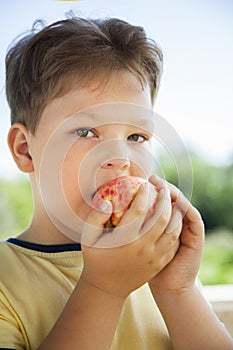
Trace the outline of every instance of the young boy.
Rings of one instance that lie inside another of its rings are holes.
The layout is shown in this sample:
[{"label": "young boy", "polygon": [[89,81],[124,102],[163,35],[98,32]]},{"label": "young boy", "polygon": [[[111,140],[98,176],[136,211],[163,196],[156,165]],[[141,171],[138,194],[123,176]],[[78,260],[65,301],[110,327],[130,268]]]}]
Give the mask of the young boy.
[{"label": "young boy", "polygon": [[[136,176],[147,178],[149,171],[144,159],[148,153],[153,130],[150,113],[143,113],[152,109],[159,84],[162,66],[162,53],[155,43],[147,38],[143,29],[117,19],[88,20],[74,17],[51,25],[38,32],[34,31],[17,42],[9,51],[6,58],[6,90],[11,112],[12,126],[9,132],[8,143],[15,161],[20,170],[29,174],[33,192],[34,210],[31,225],[20,235],[0,244],[1,263],[0,272],[0,349],[85,350],[202,349],[233,349],[232,339],[215,315],[196,287],[195,282],[202,255],[204,229],[200,214],[175,187],[153,175],[141,185],[133,201],[116,228],[106,232],[104,225],[111,215],[112,207],[107,200],[99,207],[92,209],[89,200],[94,189],[111,180],[123,176]],[[154,204],[152,208],[147,203],[148,195]],[[122,238],[115,244],[116,237]]]}]

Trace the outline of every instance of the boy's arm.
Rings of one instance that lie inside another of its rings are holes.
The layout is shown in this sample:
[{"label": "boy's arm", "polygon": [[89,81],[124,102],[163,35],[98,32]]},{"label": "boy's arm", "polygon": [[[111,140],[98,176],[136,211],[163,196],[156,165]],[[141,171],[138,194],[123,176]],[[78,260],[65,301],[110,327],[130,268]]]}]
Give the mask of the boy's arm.
[{"label": "boy's arm", "polygon": [[[130,208],[125,214],[121,222],[115,229],[120,236],[124,231],[126,227],[138,238],[131,243],[111,248],[96,248],[98,239],[105,241],[105,237],[110,237],[111,233],[103,234],[103,226],[110,216],[108,207],[103,213],[94,210],[89,214],[86,225],[88,229],[84,231],[86,245],[82,246],[84,265],[83,271],[79,281],[56,324],[38,350],[49,350],[53,349],[60,350],[71,349],[94,350],[106,350],[110,348],[124,303],[129,294],[149,280],[172,260],[177,250],[179,243],[179,232],[174,232],[172,241],[168,236],[168,243],[161,246],[159,239],[167,226],[171,216],[172,210],[169,190],[162,189],[158,195],[157,207],[160,214],[152,228],[139,239],[140,229],[145,220],[147,213],[145,206],[148,196],[148,186],[144,183],[140,188]],[[94,248],[91,243],[92,238]]]},{"label": "boy's arm", "polygon": [[110,348],[124,302],[124,298],[112,295],[88,283],[81,277],[77,285],[65,307],[64,311],[49,335],[38,350],[48,350],[55,349],[59,350],[90,349],[102,350]]},{"label": "boy's arm", "polygon": [[[152,293],[167,325],[174,349],[177,350],[216,350],[222,349],[227,350],[233,350],[233,340],[199,291],[195,284],[196,278],[201,261],[204,242],[204,226],[200,214],[174,186],[168,184],[171,192],[172,201],[176,203],[183,213],[183,225],[180,238],[180,246],[173,260],[158,274],[149,282]],[[150,181],[158,187],[160,186],[158,178],[152,177]]]},{"label": "boy's arm", "polygon": [[221,349],[228,350],[233,350],[233,340],[223,325],[219,320],[196,286],[194,285],[181,293],[175,292],[155,292],[153,293],[158,306],[163,316],[169,331],[174,350],[217,350]]}]

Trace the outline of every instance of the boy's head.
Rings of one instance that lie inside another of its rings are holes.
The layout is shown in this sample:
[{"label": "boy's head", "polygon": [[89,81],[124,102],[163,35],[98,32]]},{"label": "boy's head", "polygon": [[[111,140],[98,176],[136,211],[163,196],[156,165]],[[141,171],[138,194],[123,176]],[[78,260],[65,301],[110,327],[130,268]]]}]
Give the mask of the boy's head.
[{"label": "boy's head", "polygon": [[6,58],[6,89],[8,102],[11,110],[11,123],[22,123],[33,135],[37,127],[42,113],[47,104],[56,97],[62,96],[73,89],[87,87],[91,81],[96,80],[105,85],[112,74],[120,71],[132,73],[140,82],[143,89],[147,84],[150,88],[152,104],[158,89],[162,68],[162,54],[155,42],[147,38],[142,27],[135,26],[116,18],[96,19],[85,19],[74,17],[51,24],[38,32],[35,26],[31,33],[24,37],[11,47]]},{"label": "boy's head", "polygon": [[[7,96],[11,111],[12,126],[8,135],[8,143],[15,161],[20,170],[30,174],[34,201],[34,213],[32,221],[33,235],[54,230],[54,225],[67,235],[69,231],[76,236],[79,225],[83,224],[90,210],[90,201],[96,188],[112,179],[122,176],[134,176],[147,177],[151,166],[150,142],[153,132],[153,121],[151,109],[159,84],[162,67],[162,53],[156,44],[146,37],[144,30],[118,19],[102,19],[88,20],[75,17],[54,23],[38,32],[36,30],[16,43],[9,51],[6,58],[6,84]],[[35,233],[35,227],[40,228],[39,232]]]}]

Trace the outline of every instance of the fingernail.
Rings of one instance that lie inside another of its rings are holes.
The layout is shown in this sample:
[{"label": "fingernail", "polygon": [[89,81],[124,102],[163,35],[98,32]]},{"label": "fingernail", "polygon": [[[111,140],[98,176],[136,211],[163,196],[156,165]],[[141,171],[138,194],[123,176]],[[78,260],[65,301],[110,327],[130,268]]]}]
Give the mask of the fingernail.
[{"label": "fingernail", "polygon": [[107,212],[110,207],[110,202],[108,201],[102,201],[98,209],[104,212],[105,212],[106,210]]}]

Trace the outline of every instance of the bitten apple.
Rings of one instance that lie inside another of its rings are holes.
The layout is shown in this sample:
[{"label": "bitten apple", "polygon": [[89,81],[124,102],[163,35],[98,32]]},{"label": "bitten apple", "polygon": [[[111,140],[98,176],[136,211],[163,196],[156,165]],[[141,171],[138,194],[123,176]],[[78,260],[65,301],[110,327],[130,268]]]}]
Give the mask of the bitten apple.
[{"label": "bitten apple", "polygon": [[[126,211],[129,207],[137,192],[141,184],[147,180],[139,177],[129,176],[123,176],[112,180],[106,183],[99,188],[93,197],[92,206],[96,208],[100,207],[102,200],[106,200],[111,202],[112,206],[112,215],[108,221],[105,225],[106,228],[112,228],[116,227],[119,223],[122,217]],[[154,208],[155,195],[153,199],[153,204],[150,206]]]}]

